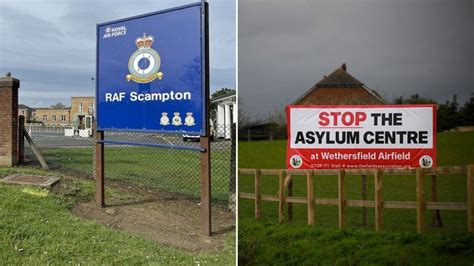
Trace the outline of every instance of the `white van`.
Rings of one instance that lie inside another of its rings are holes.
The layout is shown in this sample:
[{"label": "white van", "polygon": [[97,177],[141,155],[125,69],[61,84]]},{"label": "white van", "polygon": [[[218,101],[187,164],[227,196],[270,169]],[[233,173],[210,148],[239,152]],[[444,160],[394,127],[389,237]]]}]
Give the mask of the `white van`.
[{"label": "white van", "polygon": [[[195,135],[183,134],[182,137],[184,142],[191,141],[199,141],[200,137],[199,135]],[[210,120],[210,140],[212,141],[214,138],[215,134],[214,125],[212,120]]]}]

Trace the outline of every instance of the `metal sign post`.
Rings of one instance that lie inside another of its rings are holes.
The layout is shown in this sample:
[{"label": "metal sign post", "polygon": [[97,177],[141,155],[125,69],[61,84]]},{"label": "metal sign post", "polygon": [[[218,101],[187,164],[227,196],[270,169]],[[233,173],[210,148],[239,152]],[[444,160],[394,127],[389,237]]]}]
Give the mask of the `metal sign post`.
[{"label": "metal sign post", "polygon": [[[105,143],[153,147],[200,152],[201,226],[202,233],[208,237],[211,233],[211,180],[209,106],[209,62],[208,3],[202,1],[197,3],[100,24],[97,25],[96,100],[97,112],[96,147],[96,172],[97,190],[96,201],[98,207],[104,207],[104,147]],[[104,138],[104,131],[133,132],[148,132],[164,134],[186,134],[200,136],[200,147],[183,146],[157,143],[123,142]]]},{"label": "metal sign post", "polygon": [[[202,149],[201,158],[201,171],[200,175],[201,193],[201,231],[204,235],[209,236],[211,235],[211,171],[210,148],[211,148],[210,141],[210,130],[209,119],[206,119],[205,130],[205,134],[200,137],[200,145]],[[201,1],[204,8],[202,11],[202,22],[203,32],[202,47],[204,56],[203,59],[203,81],[205,105],[204,116],[209,118],[210,95],[209,82],[209,49],[208,18],[208,5],[205,1]]]}]

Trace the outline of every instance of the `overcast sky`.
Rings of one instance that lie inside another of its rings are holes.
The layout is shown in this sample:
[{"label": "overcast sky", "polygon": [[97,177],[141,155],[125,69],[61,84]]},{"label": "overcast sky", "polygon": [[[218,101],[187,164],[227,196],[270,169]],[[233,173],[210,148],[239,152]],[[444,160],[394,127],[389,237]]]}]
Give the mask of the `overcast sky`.
[{"label": "overcast sky", "polygon": [[[41,1],[29,0],[0,0],[0,75],[4,75],[8,71],[21,81],[20,88],[20,102],[33,107],[45,107],[58,102],[62,102],[69,106],[71,96],[94,96],[94,85],[90,78],[95,76],[96,24],[122,18],[160,10],[191,3],[200,2],[196,0],[152,0],[124,1],[110,0],[104,1],[82,0],[45,0]],[[235,0],[210,0],[210,35],[211,75],[211,91],[223,87],[235,88],[235,54],[236,50],[235,25]]]},{"label": "overcast sky", "polygon": [[348,72],[389,101],[399,96],[407,97],[416,93],[443,102],[452,98],[454,94],[458,94],[458,102],[464,103],[474,91],[474,0],[444,1],[408,1],[368,0],[364,1],[268,0],[239,0],[239,97],[242,101],[240,108],[244,108],[255,117],[263,117],[270,112],[283,109],[285,105],[290,104],[318,81],[344,63],[348,64]]}]

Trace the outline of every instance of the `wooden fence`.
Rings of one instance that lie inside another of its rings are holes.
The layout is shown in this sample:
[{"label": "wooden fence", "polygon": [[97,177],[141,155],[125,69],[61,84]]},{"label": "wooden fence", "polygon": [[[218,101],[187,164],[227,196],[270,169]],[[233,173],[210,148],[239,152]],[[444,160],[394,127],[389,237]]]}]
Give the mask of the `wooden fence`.
[{"label": "wooden fence", "polygon": [[[467,228],[469,232],[474,232],[474,165],[466,166],[440,167],[425,169],[358,169],[336,170],[295,170],[273,169],[239,169],[239,175],[255,175],[255,193],[249,193],[239,192],[239,198],[255,200],[255,219],[261,219],[261,205],[262,201],[278,202],[279,223],[285,222],[285,203],[288,203],[288,220],[292,219],[292,203],[307,204],[307,221],[309,225],[314,225],[314,205],[321,205],[338,206],[338,216],[339,228],[344,228],[346,223],[345,208],[350,207],[374,208],[375,214],[375,231],[383,230],[383,209],[416,209],[416,225],[418,234],[425,232],[425,210],[433,210],[433,218],[440,222],[439,210],[450,210],[467,211]],[[382,201],[382,181],[384,176],[394,175],[403,176],[416,175],[416,201]],[[436,198],[436,176],[442,174],[466,174],[466,186],[467,198],[466,202],[438,202]],[[317,175],[338,175],[338,198],[315,198],[313,177]],[[362,175],[362,200],[346,199],[344,188],[345,174]],[[279,176],[279,190],[276,195],[261,195],[261,175]],[[307,197],[292,197],[293,186],[292,181],[293,176],[306,176],[307,182]],[[374,175],[374,200],[367,200],[366,191],[364,197],[364,189],[366,181],[366,176]],[[426,202],[424,180],[425,175],[432,175],[432,197],[430,202]]]}]

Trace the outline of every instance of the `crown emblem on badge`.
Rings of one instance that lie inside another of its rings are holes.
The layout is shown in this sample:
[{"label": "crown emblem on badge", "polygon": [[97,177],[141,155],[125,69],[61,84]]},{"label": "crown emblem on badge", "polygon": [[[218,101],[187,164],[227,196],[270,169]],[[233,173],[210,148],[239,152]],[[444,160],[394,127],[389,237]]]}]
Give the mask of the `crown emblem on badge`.
[{"label": "crown emblem on badge", "polygon": [[138,48],[150,48],[154,40],[154,37],[151,35],[147,36],[145,32],[142,37],[137,38],[135,42]]},{"label": "crown emblem on badge", "polygon": [[126,80],[128,81],[132,80],[138,83],[147,83],[151,82],[157,78],[161,80],[163,77],[163,73],[159,71],[161,64],[161,58],[157,51],[151,47],[155,39],[152,35],[148,35],[144,32],[142,37],[138,37],[135,41],[135,43],[138,49],[131,55],[128,64],[129,74],[126,75]]}]

